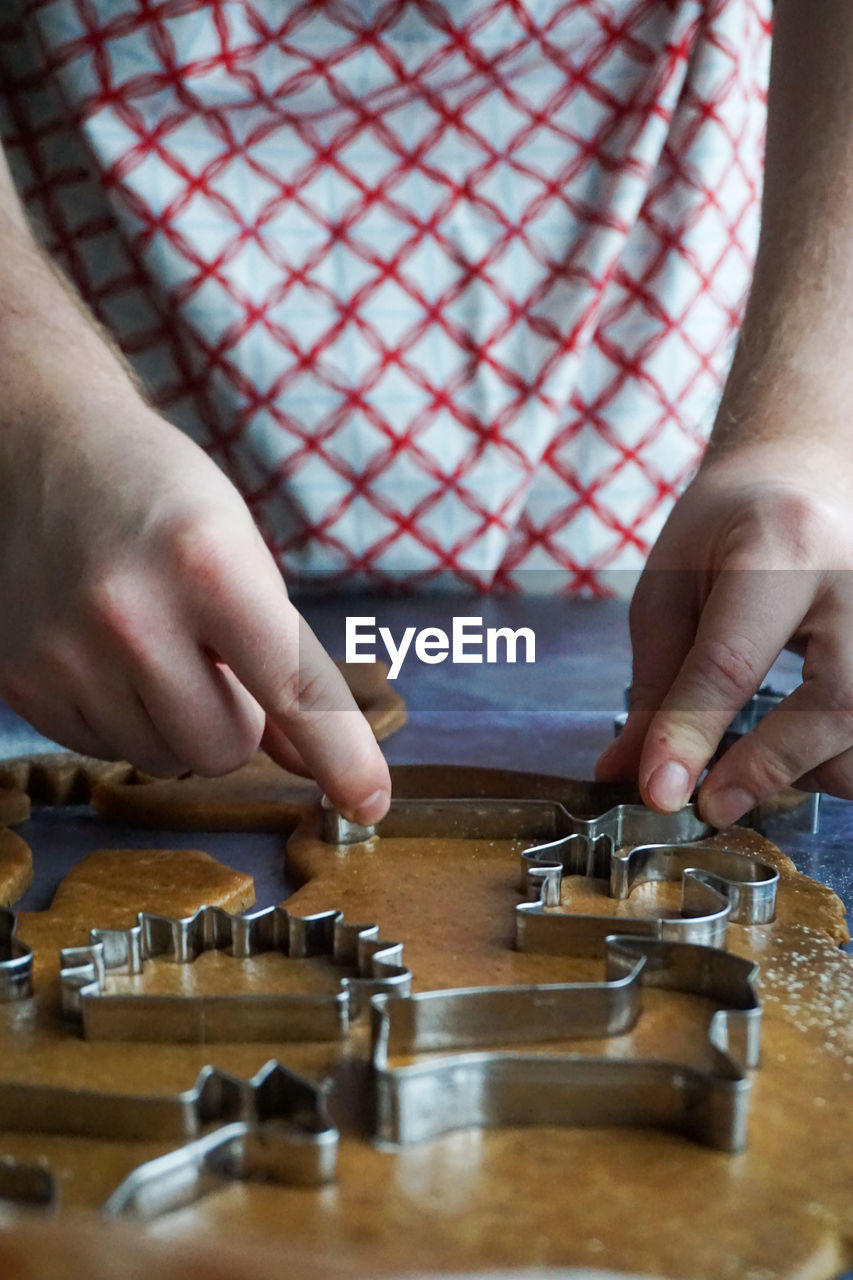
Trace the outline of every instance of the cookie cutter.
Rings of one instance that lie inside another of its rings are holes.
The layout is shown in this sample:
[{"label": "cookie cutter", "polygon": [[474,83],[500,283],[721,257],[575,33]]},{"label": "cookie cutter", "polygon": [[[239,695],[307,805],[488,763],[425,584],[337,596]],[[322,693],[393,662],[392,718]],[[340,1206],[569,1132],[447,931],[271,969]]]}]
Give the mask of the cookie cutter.
[{"label": "cookie cutter", "polygon": [[[519,950],[582,955],[600,955],[607,935],[615,932],[724,947],[729,921],[750,925],[772,922],[775,913],[779,874],[770,864],[740,853],[708,845],[652,844],[618,850],[607,836],[592,841],[572,835],[550,843],[529,848],[521,853],[522,885],[536,899],[516,907],[516,945]],[[641,916],[619,917],[574,912],[562,905],[562,879],[565,874],[597,877],[608,881],[611,897],[624,901],[638,884],[681,880],[682,896],[680,916]]]},{"label": "cookie cutter", "polygon": [[[60,983],[63,1014],[79,1023],[87,1039],[170,1042],[331,1040],[343,1038],[372,995],[393,990],[409,992],[412,974],[402,965],[402,944],[381,940],[377,926],[347,923],[340,911],[329,911],[306,917],[293,916],[282,907],[273,907],[240,917],[218,907],[206,906],[184,920],[139,912],[137,924],[127,929],[92,929],[88,946],[62,949]],[[107,990],[108,974],[119,969],[133,976],[143,972],[146,961],[158,956],[187,964],[207,950],[227,951],[238,960],[273,951],[290,958],[327,957],[334,966],[355,971],[339,977],[336,992],[313,994],[302,992],[202,995],[111,993]]]},{"label": "cookie cutter", "polygon": [[[725,731],[711,761],[717,761],[740,737],[754,729],[758,723],[787,697],[791,691],[781,691],[768,684],[761,686],[735,716]],[[822,792],[812,792],[810,803],[810,834],[819,834]],[[631,690],[630,683],[624,690],[626,710],[614,717],[613,727],[615,737],[620,734],[627,721]],[[760,807],[747,816],[747,825],[756,826],[760,818]]]},{"label": "cookie cutter", "polygon": [[575,836],[586,841],[597,856],[592,862],[605,864],[609,849],[630,845],[646,845],[656,843],[681,844],[710,836],[714,829],[700,820],[692,804],[672,813],[663,815],[636,803],[619,804],[594,817],[577,817],[558,801],[538,799],[513,800],[484,798],[458,799],[441,798],[393,800],[387,815],[375,826],[364,826],[344,818],[324,796],[321,802],[324,841],[334,845],[360,844],[376,835],[385,837],[440,836],[463,838],[511,838],[542,842]]},{"label": "cookie cutter", "polygon": [[0,907],[0,1002],[6,1002],[25,999],[32,995],[33,952],[31,948],[17,937],[17,918],[14,912],[4,907]]},{"label": "cookie cutter", "polygon": [[[325,798],[322,804],[324,839],[337,844],[357,844],[374,836],[442,835],[460,838],[509,838],[538,840],[521,854],[523,890],[534,889],[540,901],[518,907],[516,922],[519,949],[567,951],[577,954],[602,954],[605,938],[614,931],[713,945],[724,943],[729,919],[747,923],[769,922],[774,917],[778,873],[767,864],[743,855],[695,843],[713,832],[689,804],[673,814],[660,814],[636,803],[620,804],[593,818],[575,816],[557,801],[478,799],[404,799],[392,802],[388,815],[375,827],[364,827],[344,819]],[[612,896],[625,900],[638,883],[682,877],[682,915],[668,919],[570,914],[559,911],[562,876],[565,872],[608,880]]]},{"label": "cookie cutter", "polygon": [[131,1216],[150,1219],[190,1204],[229,1181],[261,1181],[294,1186],[319,1186],[332,1181],[335,1175],[338,1133],[332,1127],[316,1132],[269,1121],[259,1125],[242,1122],[231,1123],[162,1156],[141,1165],[131,1172],[109,1197],[101,1210],[105,1217]]},{"label": "cookie cutter", "polygon": [[174,1095],[135,1094],[17,1081],[0,1081],[0,1131],[33,1132],[124,1141],[190,1140],[199,1137],[209,1125],[239,1122],[258,1124],[268,1121],[287,1121],[311,1137],[305,1144],[306,1162],[316,1161],[321,1169],[329,1159],[327,1148],[336,1148],[337,1132],[327,1119],[323,1091],[274,1060],[270,1060],[249,1080],[210,1066],[203,1067],[192,1087]]},{"label": "cookie cutter", "polygon": [[[751,1083],[745,1072],[759,1062],[761,1009],[754,986],[758,965],[716,948],[614,935],[607,938],[604,982],[434,991],[401,998],[380,996],[371,1001],[372,1056],[377,1134],[380,1143],[395,1146],[423,1142],[458,1129],[530,1125],[650,1125],[682,1133],[713,1148],[735,1153],[744,1149]],[[702,995],[716,1003],[708,1028],[709,1067],[696,1067],[679,1062],[485,1050],[484,1045],[528,1043],[539,1046],[555,1040],[617,1035],[632,1028],[640,1017],[643,984]],[[425,1061],[393,1066],[392,1057],[433,1054]]]},{"label": "cookie cutter", "polygon": [[32,1208],[51,1210],[58,1208],[60,1198],[57,1180],[47,1165],[42,1163],[28,1164],[9,1156],[0,1157],[0,1202],[10,1202]]}]

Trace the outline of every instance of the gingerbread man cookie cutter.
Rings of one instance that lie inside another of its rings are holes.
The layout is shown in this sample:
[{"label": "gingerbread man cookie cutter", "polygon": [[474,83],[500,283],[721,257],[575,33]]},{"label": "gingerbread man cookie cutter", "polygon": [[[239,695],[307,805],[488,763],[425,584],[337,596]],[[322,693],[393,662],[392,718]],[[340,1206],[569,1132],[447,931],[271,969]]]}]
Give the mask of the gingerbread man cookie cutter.
[{"label": "gingerbread man cookie cutter", "polygon": [[[518,1125],[649,1125],[674,1130],[714,1148],[734,1153],[744,1149],[751,1082],[745,1072],[759,1062],[761,1008],[754,988],[758,965],[715,948],[612,935],[606,945],[606,977],[604,982],[434,991],[401,998],[379,996],[372,1001],[372,1040],[377,1136],[381,1144],[402,1145],[422,1142],[461,1128]],[[653,985],[707,997],[717,1005],[708,1028],[710,1066],[700,1068],[679,1062],[503,1051],[483,1046],[526,1043],[539,1046],[558,1039],[609,1037],[630,1030],[640,1017],[643,985]],[[391,1065],[396,1056],[424,1058],[404,1065]]]},{"label": "gingerbread man cookie cutter", "polygon": [[[85,1038],[166,1042],[328,1040],[343,1038],[372,995],[393,990],[408,993],[412,975],[402,964],[402,944],[381,939],[377,925],[348,924],[338,910],[305,917],[293,916],[280,906],[241,916],[208,905],[184,920],[140,912],[136,925],[126,929],[92,929],[89,946],[62,949],[60,982],[63,1014],[80,1023]],[[141,974],[148,960],[160,957],[187,964],[207,950],[226,951],[237,960],[272,951],[289,958],[324,957],[336,968],[353,971],[336,978],[337,990],[313,995],[305,992],[194,995],[109,992],[109,973]]]},{"label": "gingerbread man cookie cutter", "polygon": [[0,1003],[28,998],[32,993],[33,953],[30,947],[17,938],[17,918],[14,912],[5,907],[0,907]]}]

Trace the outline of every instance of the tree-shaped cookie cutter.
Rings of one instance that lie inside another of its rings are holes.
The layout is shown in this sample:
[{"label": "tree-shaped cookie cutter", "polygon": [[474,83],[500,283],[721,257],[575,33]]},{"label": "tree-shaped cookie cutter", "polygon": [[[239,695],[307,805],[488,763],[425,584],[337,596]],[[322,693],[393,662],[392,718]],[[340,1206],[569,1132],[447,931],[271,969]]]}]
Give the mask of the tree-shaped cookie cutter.
[{"label": "tree-shaped cookie cutter", "polygon": [[[89,946],[62,949],[60,982],[63,1014],[81,1024],[86,1039],[174,1042],[331,1040],[343,1038],[372,995],[392,991],[408,993],[412,976],[402,964],[402,944],[382,940],[377,926],[347,923],[339,910],[302,917],[293,916],[280,906],[241,916],[208,905],[184,920],[140,912],[135,925],[127,929],[92,929]],[[195,995],[109,992],[108,974],[118,971],[133,975],[142,973],[147,961],[157,956],[186,964],[207,950],[226,951],[237,960],[273,951],[290,958],[326,957],[333,966],[355,971],[338,977],[336,990],[328,993],[282,992]]]},{"label": "tree-shaped cookie cutter", "polygon": [[0,1003],[28,998],[32,993],[33,954],[31,948],[17,937],[17,918],[14,912],[7,908],[0,907]]},{"label": "tree-shaped cookie cutter", "polygon": [[[645,1125],[674,1130],[717,1149],[734,1153],[744,1149],[751,1082],[745,1072],[759,1063],[761,1009],[754,986],[758,965],[716,948],[612,935],[606,943],[606,976],[604,982],[468,989],[420,993],[406,998],[376,997],[372,1002],[372,1046],[378,1140],[393,1145],[423,1142],[461,1128],[518,1125]],[[558,1040],[614,1036],[632,1029],[640,1016],[643,984],[702,995],[717,1005],[709,1024],[709,1066],[700,1068],[679,1062],[504,1051],[494,1045],[542,1045]],[[403,1065],[391,1065],[396,1056],[423,1058]]]},{"label": "tree-shaped cookie cutter", "polygon": [[[361,827],[346,820],[324,800],[324,838],[332,844],[355,844],[378,836],[443,836],[474,839],[514,838],[537,841],[521,854],[523,891],[533,891],[536,901],[519,905],[517,912],[517,946],[526,950],[602,955],[606,937],[614,931],[707,945],[723,945],[729,920],[752,924],[773,920],[779,875],[772,866],[752,857],[700,842],[714,833],[689,804],[674,814],[659,814],[639,804],[621,804],[596,817],[576,817],[557,801],[539,800],[457,799],[405,799],[393,802],[387,817],[375,827]],[[682,879],[682,914],[667,918],[580,914],[561,908],[562,875],[573,874],[606,880],[612,897],[625,900],[635,886],[648,881]]]}]

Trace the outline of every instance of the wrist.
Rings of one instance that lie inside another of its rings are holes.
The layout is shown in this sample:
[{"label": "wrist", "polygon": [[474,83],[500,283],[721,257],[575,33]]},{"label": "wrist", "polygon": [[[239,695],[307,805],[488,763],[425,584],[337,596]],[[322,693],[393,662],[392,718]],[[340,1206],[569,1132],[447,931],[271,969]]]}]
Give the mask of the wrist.
[{"label": "wrist", "polygon": [[64,278],[37,245],[24,227],[10,233],[0,268],[0,378],[4,389],[1,428],[7,434],[19,424],[28,431],[55,422],[67,422],[76,402],[90,411],[97,402],[113,410],[142,400],[132,374],[110,340]]},{"label": "wrist", "polygon": [[796,453],[818,451],[846,459],[850,451],[850,423],[853,410],[853,363],[847,353],[849,345],[840,329],[830,332],[824,323],[811,323],[808,309],[792,301],[783,324],[774,323],[770,307],[761,314],[758,303],[752,299],[719,406],[706,455],[709,461],[733,450],[777,444]]}]

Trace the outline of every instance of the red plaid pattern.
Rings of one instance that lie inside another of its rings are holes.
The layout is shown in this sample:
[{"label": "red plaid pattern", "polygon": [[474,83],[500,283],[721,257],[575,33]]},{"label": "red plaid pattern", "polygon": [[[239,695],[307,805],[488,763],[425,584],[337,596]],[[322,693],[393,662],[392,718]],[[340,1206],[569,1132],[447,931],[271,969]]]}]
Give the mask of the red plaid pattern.
[{"label": "red plaid pattern", "polygon": [[164,411],[193,435],[233,476],[285,572],[329,571],[366,581],[452,579],[481,586],[528,586],[534,569],[575,591],[606,591],[616,570],[638,568],[702,451],[750,272],[756,235],[770,0],[377,0],[357,5],[346,0],[24,0],[2,31],[6,143],[26,201],[82,292],[136,365]]}]

